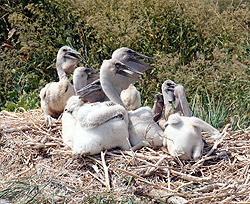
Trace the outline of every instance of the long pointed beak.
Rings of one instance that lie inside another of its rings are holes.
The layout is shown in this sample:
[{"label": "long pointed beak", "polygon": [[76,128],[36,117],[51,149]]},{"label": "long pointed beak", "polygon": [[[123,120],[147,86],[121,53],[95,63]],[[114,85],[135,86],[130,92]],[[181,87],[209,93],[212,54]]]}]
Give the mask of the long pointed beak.
[{"label": "long pointed beak", "polygon": [[83,96],[85,96],[93,92],[101,89],[100,79],[98,79],[93,82],[85,86],[81,89],[77,91],[77,94]]},{"label": "long pointed beak", "polygon": [[86,68],[85,70],[87,73],[92,72],[100,72],[100,70],[98,69]]},{"label": "long pointed beak", "polygon": [[133,54],[136,58],[137,57],[148,59],[153,60],[155,59],[148,56],[135,51],[134,50]]},{"label": "long pointed beak", "polygon": [[132,75],[132,77],[134,73],[136,74],[143,75],[143,73],[137,70],[136,69],[129,66],[125,64],[121,63],[117,64],[116,65],[118,72],[120,71],[124,71],[120,73],[122,74],[123,72],[127,72],[125,73]]},{"label": "long pointed beak", "polygon": [[72,59],[76,59],[80,60],[80,56],[79,58],[80,53],[72,49],[70,50],[68,50],[65,55],[67,57]]},{"label": "long pointed beak", "polygon": [[116,73],[117,71],[117,73],[126,77],[133,78],[137,81],[141,81],[140,80],[138,77],[138,75],[143,75],[143,73],[129,66],[122,63],[120,64],[118,64],[117,69]]}]

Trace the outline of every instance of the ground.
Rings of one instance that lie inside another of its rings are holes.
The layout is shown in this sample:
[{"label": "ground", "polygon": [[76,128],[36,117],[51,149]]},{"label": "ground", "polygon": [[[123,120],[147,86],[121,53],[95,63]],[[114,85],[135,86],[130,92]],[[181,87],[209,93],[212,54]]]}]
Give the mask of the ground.
[{"label": "ground", "polygon": [[51,128],[46,128],[42,111],[38,109],[17,113],[4,111],[0,112],[0,165],[0,203],[4,201],[24,203],[159,203],[163,202],[174,203],[192,203],[250,203],[250,139],[249,131],[240,129],[233,132],[228,125],[224,130],[223,139],[211,139],[207,133],[202,133],[206,142],[203,157],[198,161],[181,161],[169,155],[166,148],[152,149],[147,147],[139,150],[134,153],[130,151],[122,151],[118,149],[110,150],[98,155],[82,157],[72,155],[70,148],[63,144],[61,137],[61,124],[60,120]]}]

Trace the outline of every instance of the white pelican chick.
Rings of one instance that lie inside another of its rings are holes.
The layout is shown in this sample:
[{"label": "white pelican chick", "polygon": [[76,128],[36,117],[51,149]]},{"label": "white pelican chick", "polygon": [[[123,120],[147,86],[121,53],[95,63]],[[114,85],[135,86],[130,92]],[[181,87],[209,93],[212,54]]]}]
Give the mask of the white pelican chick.
[{"label": "white pelican chick", "polygon": [[[62,117],[62,133],[63,141],[72,148],[73,153],[77,154],[90,155],[99,153],[103,150],[119,147],[124,150],[128,150],[130,148],[128,128],[128,117],[127,112],[123,106],[118,103],[115,103],[111,101],[86,104],[81,100],[81,96],[73,96],[68,101]],[[120,62],[116,60],[104,60],[101,69],[100,80],[111,77],[112,78],[117,75],[123,74],[132,76],[135,70],[134,70]],[[87,86],[95,89],[92,83]],[[102,72],[106,67],[109,71],[107,72]],[[111,83],[111,81],[105,81],[106,85]],[[117,96],[119,98],[118,93]]]},{"label": "white pelican chick", "polygon": [[99,70],[83,67],[78,67],[74,70],[73,77],[73,81],[75,92],[77,95],[79,90],[80,90],[88,84],[93,82],[94,81],[99,78],[99,75],[97,74],[90,74],[90,72],[98,72]]},{"label": "white pelican chick", "polygon": [[[126,47],[122,47],[114,51],[112,55],[112,59],[114,59],[118,60],[127,65],[137,70],[137,71],[144,72],[147,70],[153,68],[144,62],[136,58],[137,57],[141,58],[150,59],[152,60],[152,58],[135,51],[131,49]],[[132,85],[134,79],[133,78],[131,82],[130,79],[127,79],[130,84],[129,87],[121,92],[121,99],[123,102],[127,110],[135,110],[141,106],[141,98],[140,93],[133,84]],[[138,76],[138,73],[134,75]]]},{"label": "white pelican chick", "polygon": [[[148,107],[142,107],[136,110],[128,112],[129,122],[129,139],[133,148],[133,149],[137,149],[141,147],[149,144],[155,147],[162,146],[163,132],[153,120],[153,115],[152,110]],[[116,72],[114,71],[116,64],[120,62],[114,59],[110,60],[105,60],[102,65],[100,73],[100,79],[103,91],[110,100],[125,107],[125,106],[120,97],[120,94],[122,90],[127,88],[128,82],[134,81],[134,82],[138,79],[136,75],[143,74],[135,68],[136,66],[128,68],[127,70],[116,70],[124,77],[117,77]],[[133,70],[131,74],[129,73]]]},{"label": "white pelican chick", "polygon": [[169,116],[168,120],[165,125],[163,145],[166,146],[171,156],[177,156],[181,159],[192,159],[196,160],[200,158],[203,152],[203,147],[204,145],[202,140],[201,131],[204,130],[209,132],[217,137],[220,135],[220,132],[216,129],[204,121],[196,117],[191,117],[181,116],[177,113],[176,113]]},{"label": "white pelican chick", "polygon": [[67,46],[63,46],[58,52],[56,65],[57,71],[59,78],[59,82],[52,82],[46,85],[40,92],[41,103],[41,107],[44,112],[47,127],[48,126],[52,126],[52,118],[58,118],[63,111],[67,101],[75,92],[73,87],[69,81],[66,75],[66,73],[71,72],[73,71],[76,65],[80,60],[78,56],[80,53]]},{"label": "white pelican chick", "polygon": [[[189,108],[189,104],[188,103],[185,95],[185,91],[184,87],[180,84],[177,84],[170,80],[166,80],[162,85],[162,94],[158,94],[155,96],[155,100],[153,109],[154,115],[154,119],[163,130],[165,129],[164,123],[167,121],[169,116],[175,112],[179,112],[183,115],[189,117],[191,117],[191,112]],[[173,108],[173,104],[175,101],[175,108]]]}]

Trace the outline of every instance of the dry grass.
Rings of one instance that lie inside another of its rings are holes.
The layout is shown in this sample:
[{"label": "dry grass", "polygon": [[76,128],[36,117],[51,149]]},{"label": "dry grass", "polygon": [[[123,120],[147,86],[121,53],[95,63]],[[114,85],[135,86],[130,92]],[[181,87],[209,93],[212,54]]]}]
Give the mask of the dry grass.
[{"label": "dry grass", "polygon": [[[105,203],[120,203],[129,197],[133,203],[153,203],[166,200],[170,201],[174,196],[190,203],[230,203],[245,203],[250,202],[250,146],[249,133],[245,130],[232,131],[225,128],[225,136],[211,154],[206,156],[212,148],[216,141],[203,134],[206,141],[204,156],[197,162],[189,161],[183,162],[171,157],[165,148],[156,149],[144,148],[138,151],[134,155],[129,151],[123,152],[118,149],[102,153],[98,155],[81,158],[73,156],[69,148],[64,145],[61,138],[61,122],[57,123],[53,128],[47,129],[43,120],[42,110],[30,110],[23,113],[17,113],[4,111],[0,113],[0,145],[1,152],[0,161],[1,166],[0,171],[0,198],[23,203],[33,202],[54,203],[62,203],[99,202],[93,198],[101,194],[107,199]],[[24,190],[25,184],[29,190]],[[32,190],[30,186],[36,186]],[[16,196],[10,195],[15,193]]]}]

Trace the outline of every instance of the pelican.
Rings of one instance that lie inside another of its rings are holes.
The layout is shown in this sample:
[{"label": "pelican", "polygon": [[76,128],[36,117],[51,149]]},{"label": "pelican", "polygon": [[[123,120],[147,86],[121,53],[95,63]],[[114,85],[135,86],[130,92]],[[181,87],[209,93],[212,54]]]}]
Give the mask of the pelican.
[{"label": "pelican", "polygon": [[74,70],[73,77],[73,83],[76,95],[80,93],[78,91],[80,90],[88,84],[93,82],[94,81],[99,78],[99,75],[97,74],[90,74],[90,72],[98,72],[99,70],[83,67],[78,67]]},{"label": "pelican", "polygon": [[89,84],[85,86],[81,89],[77,91],[77,95],[79,95],[82,101],[90,103],[96,102],[100,102],[109,101],[108,97],[107,97],[103,91],[100,83],[100,79],[99,78]]},{"label": "pelican", "polygon": [[[190,117],[191,117],[191,112],[185,95],[185,91],[184,87],[180,84],[177,84],[170,80],[166,80],[162,85],[162,94],[158,94],[154,97],[156,98],[154,104],[153,110],[155,117],[154,119],[163,130],[165,129],[164,125],[166,121],[167,121],[169,116],[175,112],[179,112],[185,116]],[[175,109],[173,109],[173,102],[175,102]]]},{"label": "pelican", "polygon": [[69,81],[67,77],[66,73],[72,72],[75,68],[76,64],[80,61],[79,55],[80,53],[67,46],[64,46],[58,50],[56,65],[58,75],[59,77],[59,82],[52,82],[46,85],[40,92],[41,103],[41,107],[44,112],[47,127],[48,126],[52,126],[52,118],[58,118],[63,111],[67,101],[75,92],[73,87]]},{"label": "pelican", "polygon": [[[153,114],[152,110],[148,107],[141,107],[134,111],[128,111],[129,125],[129,138],[130,142],[134,149],[137,149],[143,146],[148,145],[152,145],[155,147],[162,146],[163,132],[158,125],[154,122],[153,118]],[[137,67],[134,63],[133,67],[129,67],[135,71],[129,74],[130,70],[116,70],[115,66],[119,61],[113,59],[110,60],[105,60],[102,65],[100,72],[100,80],[102,88],[107,97],[113,102],[119,104],[124,107],[125,106],[120,97],[121,91],[125,89],[129,86],[129,82],[132,83],[139,79],[136,75],[143,74],[139,71],[138,71]],[[122,76],[116,74],[118,71]],[[141,68],[139,70],[147,70]]]},{"label": "pelican", "polygon": [[[123,81],[123,86],[119,92],[122,90],[121,95],[121,99],[127,110],[134,110],[140,107],[141,105],[141,99],[140,94],[132,83],[138,80],[138,74],[134,73],[131,73],[135,76],[133,77],[128,77],[124,75],[117,75],[116,77],[119,82],[119,80]],[[139,57],[143,58],[152,59],[152,58],[125,47],[123,47],[114,51],[111,58],[119,61],[139,71],[145,72],[147,70],[151,68],[149,65],[135,58],[135,57]],[[88,100],[92,102],[103,101],[109,100],[108,99],[103,92],[99,80],[95,80],[92,85],[83,87],[76,92],[80,95],[85,95],[85,98],[84,96],[85,99],[87,94],[88,96]],[[90,86],[95,86],[95,90],[93,87]]]},{"label": "pelican", "polygon": [[216,129],[204,121],[196,117],[192,117],[180,116],[178,112],[169,116],[168,120],[165,124],[164,137],[163,141],[163,145],[166,146],[171,156],[177,156],[181,159],[191,159],[196,160],[200,158],[202,154],[203,150],[203,146],[204,146],[201,134],[202,130],[208,131],[216,137],[220,137],[220,132]]},{"label": "pelican", "polygon": [[[63,141],[71,147],[74,154],[90,155],[99,153],[103,150],[118,147],[124,150],[128,150],[130,148],[128,127],[128,114],[124,107],[118,94],[117,94],[110,99],[114,99],[112,101],[89,103],[87,104],[83,102],[79,96],[74,96],[69,99],[65,108],[62,118],[62,135]],[[114,79],[118,75],[124,75],[134,77],[134,73],[142,74],[117,60],[104,60],[100,72],[100,81],[104,80],[106,86],[114,81],[109,79]],[[118,81],[114,80],[117,85],[117,89],[120,90]],[[95,88],[92,82],[88,88]],[[107,68],[107,72],[103,71]],[[119,99],[118,104],[116,99]],[[110,90],[111,93],[114,90]]]},{"label": "pelican", "polygon": [[[136,57],[148,59],[152,60],[152,58],[135,51],[131,49],[126,47],[122,47],[114,51],[112,55],[112,59],[114,59],[118,60],[127,65],[141,72],[145,72],[147,70],[153,68],[144,62],[136,58]],[[141,100],[140,93],[132,83],[134,81],[127,78],[129,84],[130,84],[127,89],[123,90],[121,93],[121,99],[125,106],[125,107],[128,111],[133,110],[135,110],[141,106]],[[137,76],[139,75],[135,73],[136,77]]]}]

